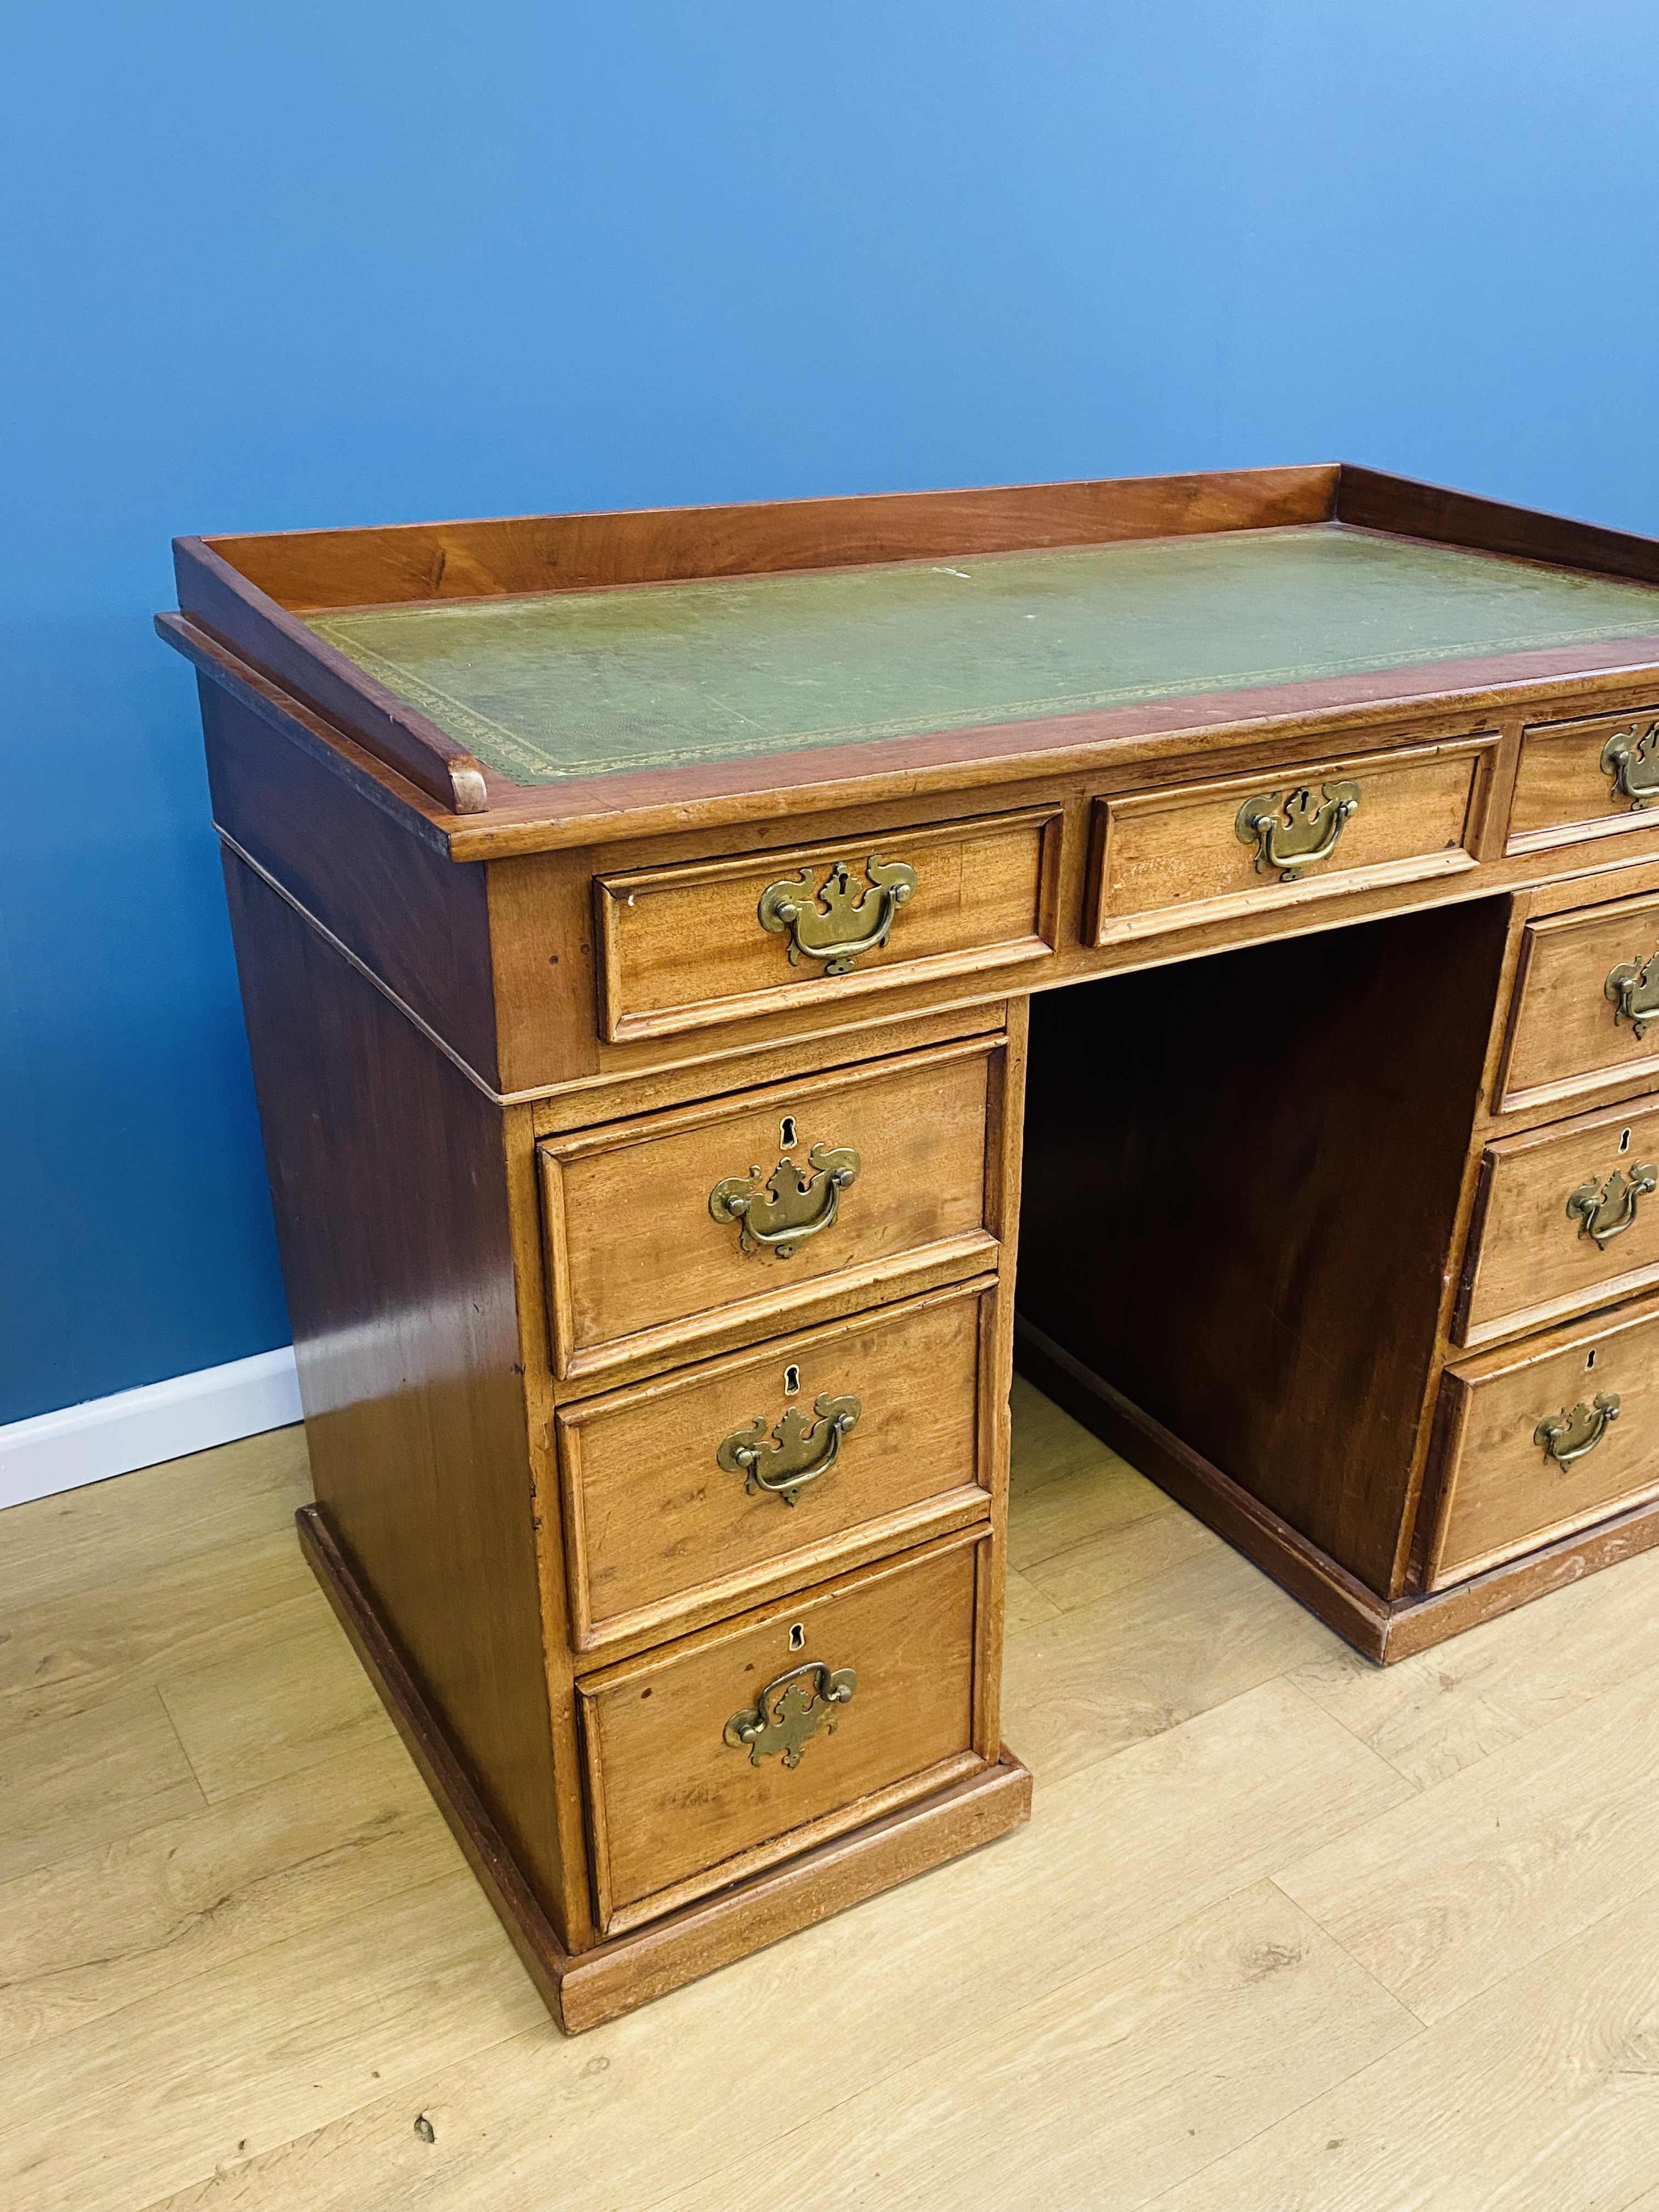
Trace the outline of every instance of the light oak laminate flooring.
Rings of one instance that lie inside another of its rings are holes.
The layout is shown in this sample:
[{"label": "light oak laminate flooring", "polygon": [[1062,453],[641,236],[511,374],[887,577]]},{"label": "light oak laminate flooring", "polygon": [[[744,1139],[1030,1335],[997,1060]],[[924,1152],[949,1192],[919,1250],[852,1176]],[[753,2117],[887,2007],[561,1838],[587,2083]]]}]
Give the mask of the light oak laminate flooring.
[{"label": "light oak laminate flooring", "polygon": [[946,2212],[1659,2212],[1659,1553],[1634,1560],[1384,1673],[1371,1668],[1062,1413],[1017,1384],[1005,1731],[1037,1777],[1030,1827],[603,2029],[567,2041],[552,2027],[299,1559],[290,1513],[308,1493],[301,1432],[289,1430],[0,1515],[0,2202],[12,2212],[834,2212],[837,2207]]}]

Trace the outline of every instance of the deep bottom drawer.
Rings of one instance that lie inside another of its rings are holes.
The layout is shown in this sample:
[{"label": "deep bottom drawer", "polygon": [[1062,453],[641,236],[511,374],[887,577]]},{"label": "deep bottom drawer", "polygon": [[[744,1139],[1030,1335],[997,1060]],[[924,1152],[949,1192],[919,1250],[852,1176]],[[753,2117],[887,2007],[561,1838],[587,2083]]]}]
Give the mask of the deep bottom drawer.
[{"label": "deep bottom drawer", "polygon": [[979,1765],[973,1744],[975,1568],[984,1530],[976,1528],[592,1674],[580,1683],[600,1927],[609,1934],[638,1923],[952,1780]]},{"label": "deep bottom drawer", "polygon": [[1439,1512],[1425,1580],[1428,1588],[1439,1588],[1659,1492],[1659,1300],[1649,1299],[1607,1316],[1459,1364],[1444,1376]]}]

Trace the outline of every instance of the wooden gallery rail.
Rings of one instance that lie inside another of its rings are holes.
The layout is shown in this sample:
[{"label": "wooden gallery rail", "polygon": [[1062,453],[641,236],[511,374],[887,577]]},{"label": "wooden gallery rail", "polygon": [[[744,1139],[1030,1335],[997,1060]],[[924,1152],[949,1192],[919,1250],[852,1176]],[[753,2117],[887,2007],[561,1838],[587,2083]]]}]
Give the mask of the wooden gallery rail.
[{"label": "wooden gallery rail", "polygon": [[300,1527],[311,1561],[547,2001],[568,2030],[592,2024],[994,1836],[1025,1816],[1030,1780],[999,1733],[1009,1372],[1021,1368],[1375,1660],[1394,1659],[1655,1541],[1659,1503],[1659,544],[1336,465],[1222,476],[179,541],[179,609],[157,626],[195,664],[317,1486]]}]

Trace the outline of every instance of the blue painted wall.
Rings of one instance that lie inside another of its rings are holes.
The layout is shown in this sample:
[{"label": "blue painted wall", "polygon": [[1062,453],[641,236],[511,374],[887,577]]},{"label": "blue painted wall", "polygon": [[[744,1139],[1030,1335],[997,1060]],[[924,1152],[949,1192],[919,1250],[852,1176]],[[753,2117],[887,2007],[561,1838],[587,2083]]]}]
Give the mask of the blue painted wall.
[{"label": "blue painted wall", "polygon": [[143,9],[62,0],[0,23],[0,692],[9,795],[0,830],[0,1421],[269,1347],[287,1336],[188,673],[149,635],[149,612],[169,601],[172,533],[1350,458],[1659,533],[1659,215],[1650,140],[1659,103],[1659,25],[1650,0],[1194,1],[1163,8],[1092,0],[845,0],[832,8],[615,4],[292,0],[278,10],[155,0]]}]

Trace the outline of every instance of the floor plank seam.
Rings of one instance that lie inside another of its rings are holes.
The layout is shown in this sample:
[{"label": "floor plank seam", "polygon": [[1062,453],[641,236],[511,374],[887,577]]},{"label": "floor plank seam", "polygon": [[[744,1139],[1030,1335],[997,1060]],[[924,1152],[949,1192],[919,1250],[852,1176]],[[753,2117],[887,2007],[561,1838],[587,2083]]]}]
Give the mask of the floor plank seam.
[{"label": "floor plank seam", "polygon": [[1293,1909],[1317,1927],[1327,1940],[1345,1954],[1368,1981],[1417,2022],[1420,2031],[1426,2033],[1438,2023],[1425,2020],[1419,2011],[1397,1991],[1390,1988],[1334,1930],[1312,1908],[1291,1895],[1273,1875],[1265,1877]]},{"label": "floor plank seam", "polygon": [[[1164,2191],[1129,2209],[1129,2212],[1156,2212],[1156,2208],[1188,2189],[1197,2179],[1244,2153],[1251,2144],[1269,2135],[1332,2094],[1360,2080],[1366,2074],[1391,2063],[1400,2052],[1414,2047],[1428,2031],[1420,2022],[1419,2031],[1358,2066],[1347,2074],[1326,2083],[1297,2103],[1291,2104],[1202,2166],[1196,2167]],[[1249,2207],[1248,2212],[1266,2212],[1266,2208]]]},{"label": "floor plank seam", "polygon": [[1090,1547],[1097,1545],[1106,1537],[1118,1537],[1125,1531],[1162,1518],[1169,1518],[1183,1510],[1167,1500],[1161,1505],[1154,1506],[1110,1526],[1060,1545],[1053,1551],[1025,1558],[1018,1562],[1009,1561],[1015,1571],[1029,1577],[1032,1569],[1052,1565],[1056,1560],[1074,1555]]},{"label": "floor plank seam", "polygon": [[211,1810],[213,1802],[210,1796],[194,1761],[191,1758],[160,1684],[156,1682],[149,1686],[161,1705],[169,1729],[202,1802],[201,1810]]},{"label": "floor plank seam", "polygon": [[[1287,1670],[1277,1678],[1302,1701],[1335,1726],[1371,1756],[1379,1759],[1407,1784],[1413,1796],[1421,1796],[1428,1790],[1440,1786],[1440,1783],[1425,1783],[1417,1779],[1354,1729],[1338,1714],[1330,1711],[1294,1680],[1294,1670]],[[1472,1760],[1468,1770],[1459,1768],[1458,1772],[1472,1770],[1482,1762]]]},{"label": "floor plank seam", "polygon": [[[1212,1704],[1200,1705],[1165,1722],[1163,1725],[1068,1766],[1058,1780],[1069,1784],[1082,1774],[1091,1773],[1117,1759],[1158,1741],[1196,1722],[1224,1713],[1231,1706],[1258,1693],[1272,1683],[1285,1680],[1285,1674],[1270,1673],[1234,1688]],[[1005,1708],[1005,1734],[1012,1740],[1018,1737],[1018,1714],[1011,1719]],[[1054,1626],[1048,1621],[1031,1624],[1024,1633]],[[1035,1786],[1040,1790],[1044,1780],[1040,1769],[1034,1770]],[[1356,1825],[1363,1827],[1376,1814],[1364,1817]]]},{"label": "floor plank seam", "polygon": [[[1121,1948],[1099,1954],[1075,1973],[1045,1981],[1042,1990],[1000,2018],[1008,2042],[1015,2042],[1017,2027],[1026,2014],[1049,2006],[1066,1991],[1117,1966],[1152,1942],[1168,1942],[1193,1921],[1211,1917],[1259,1887],[1263,1878],[1257,1875],[1233,1888],[1207,1898],[1198,1911],[1149,1936],[1125,1942]],[[820,2124],[826,2116],[849,2106],[874,2088],[901,2081],[923,2067],[935,2066],[954,2051],[975,2042],[975,2030],[934,2044],[897,2069],[888,2068],[878,2081],[867,2081],[832,2103],[818,2100],[792,2126],[770,2128],[769,2140],[777,2145]],[[630,2212],[662,2212],[695,2188],[716,2179],[724,2169],[717,2164],[707,2174],[680,2179],[666,2194],[630,2208]],[[1194,2167],[1175,2186],[1185,2187],[1208,2166],[1231,2154],[1254,2136],[1243,2139],[1203,2166]],[[1327,2083],[1303,2103],[1310,2103],[1379,2061],[1372,2058],[1352,2070],[1353,2074]],[[1117,2207],[1116,2212],[1147,2212],[1159,2199],[1147,2197]],[[1256,2133],[1263,2133],[1301,2107],[1293,2106],[1279,2114]],[[1291,1910],[1303,1919],[1313,1920],[1304,1907],[1287,1899]],[[1391,2048],[1396,2051],[1418,2039],[1415,2033]],[[1391,1992],[1383,1991],[1392,2003],[1410,2013]],[[143,2208],[143,2212],[163,2212],[160,2206]]]}]

